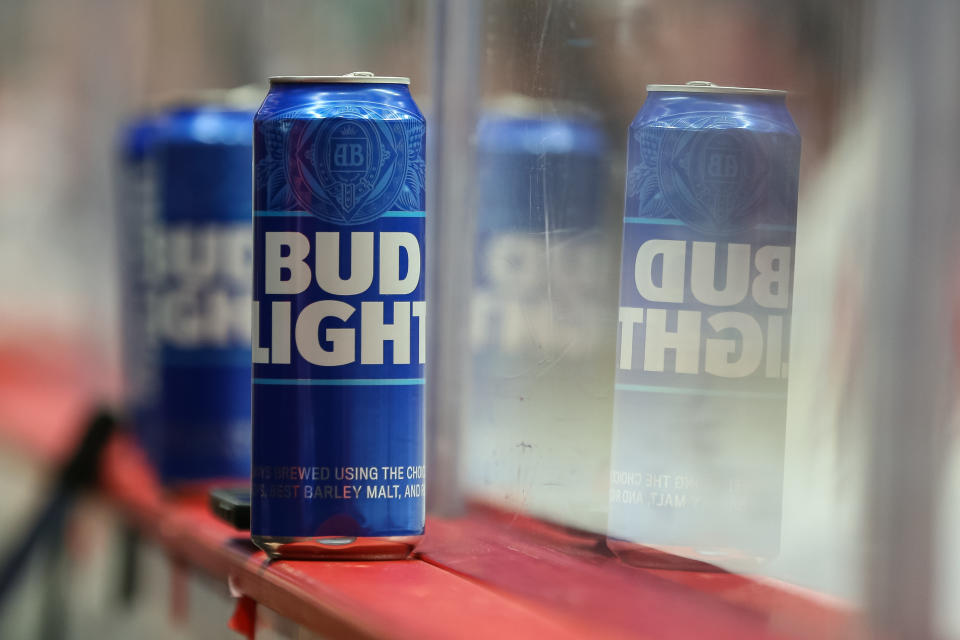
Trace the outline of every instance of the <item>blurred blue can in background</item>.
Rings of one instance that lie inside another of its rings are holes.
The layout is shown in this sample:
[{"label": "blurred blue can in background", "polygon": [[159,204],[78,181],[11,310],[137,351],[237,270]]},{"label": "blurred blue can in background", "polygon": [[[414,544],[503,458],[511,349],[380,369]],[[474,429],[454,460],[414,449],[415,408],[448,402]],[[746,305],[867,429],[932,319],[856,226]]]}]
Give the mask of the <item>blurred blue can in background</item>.
[{"label": "blurred blue can in background", "polygon": [[[606,311],[616,303],[604,295],[616,291],[608,284],[616,266],[603,227],[608,170],[606,137],[593,113],[577,103],[509,95],[487,103],[476,128],[476,219],[471,313],[470,428],[463,434],[467,478],[474,496],[539,515],[571,514],[568,524],[602,531],[604,522],[595,505],[604,503],[604,475],[592,478],[592,472],[606,467],[606,460],[580,460],[562,455],[564,450],[578,456],[595,449],[585,442],[596,437],[595,418],[610,408],[597,408],[598,399],[609,395],[609,353]],[[539,477],[522,477],[521,470],[536,467]],[[530,457],[543,455],[543,464],[529,465]],[[566,442],[566,448],[552,448],[552,442]],[[605,430],[609,417],[598,426]]]},{"label": "blurred blue can in background", "polygon": [[779,542],[800,138],[781,91],[720,87],[702,81],[679,86],[650,85],[647,100],[630,127],[620,297],[608,544],[623,557],[647,563],[653,557],[635,542],[703,560],[722,562],[775,556]]},{"label": "blurred blue can in background", "polygon": [[340,76],[271,78],[271,88],[255,119],[253,442],[251,532],[254,542],[273,556],[385,559],[407,557],[425,529],[424,427],[425,303],[425,121],[410,94],[407,78],[383,78],[359,72]]},{"label": "blurred blue can in background", "polygon": [[251,216],[252,108],[226,92],[205,92],[171,103],[150,118],[149,144],[140,144],[141,157],[127,164],[141,176],[140,195],[131,199],[129,241],[127,322],[132,328],[125,358],[132,389],[127,399],[137,434],[165,486],[178,489],[198,488],[214,481],[245,478],[249,472],[250,402],[250,364]]}]

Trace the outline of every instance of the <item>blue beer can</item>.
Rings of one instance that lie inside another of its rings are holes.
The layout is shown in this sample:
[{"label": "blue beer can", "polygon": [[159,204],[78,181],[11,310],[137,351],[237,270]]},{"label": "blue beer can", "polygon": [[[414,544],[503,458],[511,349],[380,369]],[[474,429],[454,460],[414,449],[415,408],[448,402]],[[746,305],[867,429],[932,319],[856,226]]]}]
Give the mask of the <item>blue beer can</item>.
[{"label": "blue beer can", "polygon": [[409,93],[409,80],[358,72],[342,76],[274,77],[254,124],[255,183],[253,330],[253,447],[251,531],[254,542],[274,557],[397,558],[407,556],[423,534],[425,518],[424,429],[425,300],[424,287],[425,177],[425,121]]},{"label": "blue beer can", "polygon": [[751,561],[776,555],[779,548],[791,306],[800,148],[800,135],[786,108],[784,91],[715,86],[705,81],[682,85],[649,85],[648,98],[629,128],[628,169],[623,236],[608,535],[608,544],[622,557],[642,562],[669,556],[646,552],[651,548],[709,562]]},{"label": "blue beer can", "polygon": [[201,489],[213,482],[243,479],[249,474],[250,402],[250,306],[252,266],[251,207],[251,177],[253,109],[228,103],[226,92],[208,92],[182,98],[156,112],[149,146],[144,153],[143,217],[133,225],[137,236],[134,299],[143,299],[143,339],[132,340],[129,367],[137,373],[132,412],[137,432],[164,486],[179,490]]}]

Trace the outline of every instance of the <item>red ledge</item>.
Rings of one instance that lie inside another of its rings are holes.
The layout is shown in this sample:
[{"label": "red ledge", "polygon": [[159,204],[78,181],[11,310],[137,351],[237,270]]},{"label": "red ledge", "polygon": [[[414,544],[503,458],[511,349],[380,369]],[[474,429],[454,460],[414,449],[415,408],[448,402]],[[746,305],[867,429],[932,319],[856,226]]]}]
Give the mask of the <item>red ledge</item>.
[{"label": "red ledge", "polygon": [[776,580],[717,571],[708,572],[641,568],[624,564],[607,550],[602,536],[575,531],[526,516],[508,513],[483,505],[474,505],[471,513],[454,521],[432,519],[429,534],[418,552],[423,559],[491,586],[569,611],[579,611],[596,619],[596,629],[632,629],[641,635],[680,637],[741,638],[774,636],[824,638],[850,638],[857,632],[857,615],[842,603]]},{"label": "red ledge", "polygon": [[264,553],[254,548],[247,535],[214,518],[202,497],[163,500],[152,478],[146,473],[139,450],[126,438],[118,438],[109,448],[100,479],[106,493],[121,511],[176,559],[228,580],[234,590],[325,636],[385,638],[520,637],[581,638],[592,634],[590,621],[555,615],[551,608],[519,600],[421,560],[382,562],[323,562],[269,561]]},{"label": "red ledge", "polygon": [[[234,590],[328,637],[429,638],[469,637],[577,638],[592,637],[693,638],[850,637],[855,631],[856,615],[833,602],[778,582],[719,572],[667,571],[628,567],[609,554],[598,536],[563,529],[535,519],[477,506],[465,517],[452,520],[429,518],[425,541],[414,559],[400,562],[271,562],[250,544],[247,535],[212,517],[203,498],[171,500],[163,498],[136,447],[123,435],[109,445],[101,474],[102,490],[122,514],[168,551],[171,557],[229,581]],[[32,361],[25,368],[21,353],[14,360],[0,347],[0,434],[45,462],[61,459],[77,436],[81,413],[92,405],[89,385],[79,384],[61,358]]]}]

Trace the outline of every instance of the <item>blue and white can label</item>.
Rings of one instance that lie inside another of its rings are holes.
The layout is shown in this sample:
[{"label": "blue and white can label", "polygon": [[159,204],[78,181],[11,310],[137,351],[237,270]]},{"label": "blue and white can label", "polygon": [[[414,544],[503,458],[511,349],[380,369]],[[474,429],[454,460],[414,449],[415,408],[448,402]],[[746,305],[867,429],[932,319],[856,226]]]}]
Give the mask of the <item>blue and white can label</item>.
[{"label": "blue and white can label", "polygon": [[779,537],[798,170],[800,140],[781,98],[652,92],[631,128],[623,242],[610,499],[609,534],[612,538],[650,544],[768,555],[777,552]]},{"label": "blue and white can label", "polygon": [[146,209],[136,227],[141,243],[137,248],[139,293],[143,300],[143,330],[131,356],[131,371],[136,371],[133,412],[138,424],[137,431],[165,486],[181,488],[223,480],[235,481],[246,477],[250,464],[250,386],[250,323],[245,311],[249,302],[252,256],[249,211],[251,205],[252,111],[213,104],[175,107],[161,113],[145,160],[143,194]]},{"label": "blue and white can label", "polygon": [[263,536],[403,536],[423,533],[425,487],[423,418],[426,318],[424,256],[424,122],[404,87],[390,87],[396,103],[388,104],[369,85],[339,86],[340,99],[316,104],[324,86],[273,85],[255,123],[256,181],[254,223],[252,535]]}]

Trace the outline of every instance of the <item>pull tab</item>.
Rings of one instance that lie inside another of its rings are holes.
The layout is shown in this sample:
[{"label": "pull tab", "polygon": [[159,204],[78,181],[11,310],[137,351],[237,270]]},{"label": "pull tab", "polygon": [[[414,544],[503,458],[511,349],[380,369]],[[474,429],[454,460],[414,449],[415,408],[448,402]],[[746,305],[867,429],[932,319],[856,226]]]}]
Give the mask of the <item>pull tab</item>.
[{"label": "pull tab", "polygon": [[374,73],[367,71],[357,71],[345,74],[344,73],[344,77],[374,77],[375,75]]},{"label": "pull tab", "polygon": [[696,80],[694,81],[690,81],[686,83],[686,86],[695,87],[711,87],[718,86],[713,83],[709,81]]}]

